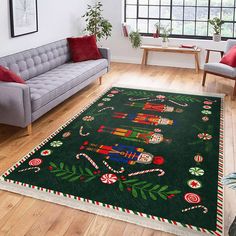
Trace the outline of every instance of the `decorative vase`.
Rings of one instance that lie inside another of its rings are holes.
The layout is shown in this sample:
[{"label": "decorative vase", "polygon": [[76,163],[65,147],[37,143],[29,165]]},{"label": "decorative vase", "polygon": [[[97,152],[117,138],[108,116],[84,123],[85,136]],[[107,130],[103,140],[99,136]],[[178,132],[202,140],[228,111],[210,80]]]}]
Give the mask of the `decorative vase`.
[{"label": "decorative vase", "polygon": [[218,42],[222,41],[221,40],[221,35],[219,34],[213,34],[213,41]]},{"label": "decorative vase", "polygon": [[168,40],[164,40],[164,42],[162,39],[162,45],[160,45],[164,48],[168,48]]}]

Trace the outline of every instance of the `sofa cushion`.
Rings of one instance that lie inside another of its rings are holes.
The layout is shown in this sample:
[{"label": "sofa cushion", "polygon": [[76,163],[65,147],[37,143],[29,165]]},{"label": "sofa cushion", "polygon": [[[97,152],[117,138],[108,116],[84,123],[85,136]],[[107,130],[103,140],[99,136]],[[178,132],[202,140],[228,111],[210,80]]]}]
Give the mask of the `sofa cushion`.
[{"label": "sofa cushion", "polygon": [[22,78],[13,72],[9,70],[2,66],[0,66],[0,81],[6,82],[10,82],[23,83],[24,85],[25,81]]},{"label": "sofa cushion", "polygon": [[82,61],[91,60],[101,59],[101,55],[98,49],[96,42],[96,37],[93,35],[89,36],[88,36],[73,38],[67,38],[68,43],[69,45],[71,57],[74,62],[78,62]]},{"label": "sofa cushion", "polygon": [[236,68],[234,68],[230,66],[220,63],[208,63],[204,65],[204,70],[207,71],[214,73],[220,74],[221,75],[230,77],[235,78],[236,76]]},{"label": "sofa cushion", "polygon": [[108,67],[108,61],[105,59],[100,59],[98,60],[93,60],[76,63],[67,63],[39,76],[33,78],[27,81],[27,85],[29,85],[31,94],[32,111],[35,111],[66,92],[86,80],[100,71]]},{"label": "sofa cushion", "polygon": [[236,67],[236,46],[233,46],[223,57],[220,62],[221,63],[228,65],[232,67]]}]

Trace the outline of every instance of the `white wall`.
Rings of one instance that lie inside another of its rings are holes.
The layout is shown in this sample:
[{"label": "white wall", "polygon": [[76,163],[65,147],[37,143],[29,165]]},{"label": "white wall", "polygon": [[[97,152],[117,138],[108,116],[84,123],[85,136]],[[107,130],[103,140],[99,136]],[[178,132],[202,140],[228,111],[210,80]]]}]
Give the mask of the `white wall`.
[{"label": "white wall", "polygon": [[[102,42],[102,45],[110,48],[112,53],[112,60],[114,61],[132,63],[140,63],[142,56],[142,51],[139,49],[132,49],[132,48],[128,39],[122,36],[121,23],[123,19],[122,14],[123,8],[122,4],[122,0],[101,0],[104,6],[104,14],[107,19],[109,19],[113,26],[112,38],[110,38],[106,41]],[[191,68],[194,67],[194,60],[192,55],[177,54],[161,53],[150,53],[148,64],[157,65]],[[190,44],[194,44],[198,46],[203,49],[201,55],[201,64],[203,64],[205,59],[205,55],[204,48],[211,48],[224,50],[225,42],[221,42],[217,43],[210,40],[201,40],[179,39],[170,39],[169,45],[179,45],[183,43]],[[159,39],[155,39],[151,37],[144,37],[143,40],[143,44],[159,44],[160,46],[161,40]],[[211,61],[216,61],[220,58],[218,54],[213,53],[211,57]]]},{"label": "white wall", "polygon": [[83,21],[81,18],[85,11],[87,6],[92,0],[38,0],[39,32],[28,35],[15,38],[11,38],[10,33],[9,0],[1,0],[0,3],[0,56],[6,55],[38,46],[68,37],[68,36],[77,35],[81,32]]}]

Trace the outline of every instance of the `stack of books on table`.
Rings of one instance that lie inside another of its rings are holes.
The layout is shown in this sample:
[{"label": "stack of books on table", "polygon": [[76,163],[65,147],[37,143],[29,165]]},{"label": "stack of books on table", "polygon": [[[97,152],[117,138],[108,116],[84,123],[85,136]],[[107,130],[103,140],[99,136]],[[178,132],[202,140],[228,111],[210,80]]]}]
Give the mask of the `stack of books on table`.
[{"label": "stack of books on table", "polygon": [[195,45],[187,44],[182,44],[178,47],[182,48],[191,49],[197,50],[199,48]]}]

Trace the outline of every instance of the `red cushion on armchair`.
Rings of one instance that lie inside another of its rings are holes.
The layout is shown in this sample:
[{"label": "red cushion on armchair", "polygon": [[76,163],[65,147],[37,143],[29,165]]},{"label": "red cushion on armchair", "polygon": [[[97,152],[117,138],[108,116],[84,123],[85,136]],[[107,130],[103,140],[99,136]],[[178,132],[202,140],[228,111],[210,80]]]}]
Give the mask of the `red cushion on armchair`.
[{"label": "red cushion on armchair", "polygon": [[0,81],[7,82],[11,82],[22,83],[24,84],[25,82],[22,78],[10,70],[9,70],[6,68],[2,66],[0,66]]},{"label": "red cushion on armchair", "polygon": [[222,63],[228,65],[232,67],[236,67],[236,46],[233,46],[225,55],[221,60],[220,63]]},{"label": "red cushion on armchair", "polygon": [[88,36],[73,38],[67,38],[71,55],[72,60],[75,62],[77,62],[89,60],[94,60],[102,58],[100,53],[96,44],[96,38],[93,34],[92,36]]}]

